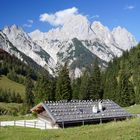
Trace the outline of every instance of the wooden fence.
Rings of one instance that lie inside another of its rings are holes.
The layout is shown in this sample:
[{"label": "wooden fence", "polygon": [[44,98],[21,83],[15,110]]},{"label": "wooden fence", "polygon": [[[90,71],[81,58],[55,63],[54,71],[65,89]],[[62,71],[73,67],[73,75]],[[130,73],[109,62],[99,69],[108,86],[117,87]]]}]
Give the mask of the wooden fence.
[{"label": "wooden fence", "polygon": [[15,121],[0,121],[0,127],[3,126],[18,126],[29,127],[33,128],[46,129],[57,129],[57,127],[50,126],[52,125],[48,123],[43,121],[37,120],[17,120],[19,121],[13,120]]}]

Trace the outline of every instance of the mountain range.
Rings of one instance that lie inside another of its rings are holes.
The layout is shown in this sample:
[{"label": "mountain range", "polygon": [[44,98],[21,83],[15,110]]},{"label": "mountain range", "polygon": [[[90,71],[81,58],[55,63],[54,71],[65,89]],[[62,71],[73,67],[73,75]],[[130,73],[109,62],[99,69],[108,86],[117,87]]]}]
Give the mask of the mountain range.
[{"label": "mountain range", "polygon": [[108,28],[97,21],[90,23],[86,18],[78,16],[77,21],[73,20],[69,22],[63,26],[54,28],[47,32],[43,32],[36,30],[30,33],[26,33],[22,28],[16,25],[11,25],[13,26],[6,27],[0,31],[0,48],[16,56],[26,63],[30,65],[32,63],[39,67],[43,67],[49,71],[52,76],[54,72],[57,65],[62,64],[68,60],[70,68],[72,73],[76,78],[80,75],[83,68],[89,65],[93,62],[95,58],[98,58],[99,62],[101,66],[105,67],[110,60],[117,56],[118,57],[122,55],[123,51],[129,50],[133,47],[137,45],[137,42],[134,36],[124,28],[120,27],[113,28],[112,32]]}]

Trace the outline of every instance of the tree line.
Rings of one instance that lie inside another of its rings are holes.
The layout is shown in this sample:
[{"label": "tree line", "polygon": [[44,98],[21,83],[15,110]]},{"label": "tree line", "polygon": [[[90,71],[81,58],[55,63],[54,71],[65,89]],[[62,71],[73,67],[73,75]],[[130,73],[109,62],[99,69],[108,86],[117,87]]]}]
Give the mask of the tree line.
[{"label": "tree line", "polygon": [[66,63],[62,66],[61,64],[57,69],[57,70],[55,78],[50,79],[48,75],[48,74],[39,76],[37,81],[36,81],[34,85],[30,77],[31,76],[27,77],[26,86],[25,104],[28,104],[29,107],[33,106],[33,105],[46,100],[47,101],[51,100],[55,101],[62,100],[69,100],[67,101],[74,99],[86,100],[91,99],[95,100],[98,99],[102,99],[103,97],[103,91],[102,74],[101,70],[98,64],[98,60],[96,59],[94,64],[92,65],[91,69],[85,69],[84,68],[82,76],[73,80],[70,79],[69,72],[68,63]]},{"label": "tree line", "polygon": [[69,74],[69,69],[67,63],[64,64],[64,66],[59,66],[58,71],[56,77],[51,80],[49,79],[47,75],[39,78],[39,79],[34,86],[33,90],[34,96],[34,103],[36,104],[42,101],[47,100],[64,100],[79,99],[81,100],[86,99],[84,100],[91,99],[95,100],[98,99],[110,99],[122,106],[129,106],[135,104],[139,104],[140,102],[140,48],[140,44],[136,47],[132,48],[129,52],[127,51],[123,52],[122,56],[118,58],[114,58],[113,60],[109,62],[108,66],[105,70],[101,70],[97,58],[93,63],[90,68],[85,68],[81,76],[73,80],[70,79]]},{"label": "tree line", "polygon": [[[133,48],[129,51],[123,52],[122,56],[118,58],[117,57],[110,61],[107,68],[104,70],[101,69],[98,63],[98,59],[95,60],[91,66],[83,69],[81,76],[75,79],[71,79],[69,75],[69,67],[67,62],[62,66],[61,64],[57,69],[57,71],[54,77],[50,77],[49,72],[44,72],[39,74],[37,73],[35,80],[33,74],[36,73],[32,69],[33,73],[29,71],[24,77],[24,81],[26,89],[25,92],[25,98],[23,101],[24,105],[28,107],[28,109],[40,102],[47,100],[51,100],[55,101],[60,100],[65,100],[78,99],[83,100],[94,99],[92,100],[101,99],[110,99],[116,102],[122,106],[128,106],[140,103],[140,47],[140,43],[138,46]],[[13,69],[12,67],[11,65],[11,69]]]},{"label": "tree line", "polygon": [[128,52],[129,51],[125,51],[122,56],[118,58],[114,58],[114,60],[109,63],[104,75],[104,98],[108,98],[113,100],[119,104],[123,106],[129,106],[135,104],[135,103],[138,104],[140,103],[140,44],[138,44],[138,46],[133,48]]}]

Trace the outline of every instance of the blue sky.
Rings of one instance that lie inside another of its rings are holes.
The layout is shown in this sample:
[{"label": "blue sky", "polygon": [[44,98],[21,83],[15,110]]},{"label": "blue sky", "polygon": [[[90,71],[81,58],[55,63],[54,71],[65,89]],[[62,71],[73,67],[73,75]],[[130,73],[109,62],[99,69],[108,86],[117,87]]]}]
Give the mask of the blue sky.
[{"label": "blue sky", "polygon": [[30,32],[36,29],[38,29],[42,31],[47,31],[53,27],[47,19],[45,23],[40,20],[40,15],[46,13],[49,15],[49,19],[51,18],[50,15],[53,15],[59,11],[63,11],[63,10],[75,8],[77,10],[73,12],[78,12],[78,14],[81,14],[88,17],[88,18],[91,22],[95,20],[99,21],[104,25],[112,29],[113,27],[120,26],[124,27],[129,31],[136,37],[137,41],[140,41],[140,10],[139,12],[140,6],[140,0],[1,0],[0,9],[0,29],[1,29],[5,26],[9,25],[16,24],[23,27],[25,31]]}]

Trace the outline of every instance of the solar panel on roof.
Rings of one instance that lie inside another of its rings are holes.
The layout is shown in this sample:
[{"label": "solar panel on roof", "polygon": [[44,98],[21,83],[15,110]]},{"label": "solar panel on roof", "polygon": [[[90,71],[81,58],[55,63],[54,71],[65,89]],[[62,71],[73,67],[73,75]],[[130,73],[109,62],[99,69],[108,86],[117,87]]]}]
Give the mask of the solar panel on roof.
[{"label": "solar panel on roof", "polygon": [[[88,100],[80,101],[82,100],[72,100],[69,102],[65,100],[61,101],[53,102],[46,102],[46,104],[45,104],[50,111],[51,115],[53,116],[57,123],[58,122],[66,121],[83,120],[88,120],[93,119],[117,117],[125,116],[127,117],[132,116],[128,113],[124,111],[126,110],[123,109],[118,105],[112,101],[108,100],[102,100],[102,107],[99,107],[98,101]],[[97,106],[97,113],[93,112],[93,106]],[[101,101],[100,102],[101,104]]]}]

